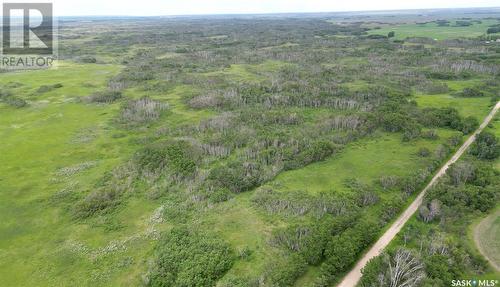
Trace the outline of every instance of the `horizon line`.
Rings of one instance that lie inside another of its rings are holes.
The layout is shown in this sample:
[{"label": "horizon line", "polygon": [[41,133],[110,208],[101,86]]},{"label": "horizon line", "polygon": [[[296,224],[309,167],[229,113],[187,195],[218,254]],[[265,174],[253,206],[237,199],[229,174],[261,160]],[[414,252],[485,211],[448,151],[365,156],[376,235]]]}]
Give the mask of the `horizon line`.
[{"label": "horizon line", "polygon": [[[339,14],[346,13],[344,14],[355,13],[385,13],[411,11],[423,11],[446,10],[457,10],[480,9],[500,9],[500,6],[481,6],[477,7],[448,7],[426,8],[404,9],[392,9],[370,10],[357,10],[335,11],[324,11],[286,12],[273,12],[251,13],[210,13],[180,14],[169,14],[147,15],[141,15],[119,14],[114,15],[110,14],[68,15],[55,15],[55,17],[116,17],[139,18],[147,18],[170,17],[185,17],[208,16],[260,16],[285,15],[308,14]],[[491,14],[496,14],[493,10]]]}]

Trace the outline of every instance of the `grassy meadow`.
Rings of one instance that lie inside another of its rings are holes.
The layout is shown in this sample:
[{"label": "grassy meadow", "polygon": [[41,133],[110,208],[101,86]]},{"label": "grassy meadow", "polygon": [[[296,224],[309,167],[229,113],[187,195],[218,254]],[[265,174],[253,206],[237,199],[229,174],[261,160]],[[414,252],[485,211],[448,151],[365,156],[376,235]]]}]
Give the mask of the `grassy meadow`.
[{"label": "grassy meadow", "polygon": [[473,22],[471,26],[457,26],[455,21],[450,21],[450,26],[439,26],[436,22],[424,23],[409,23],[382,25],[373,25],[381,29],[374,29],[369,31],[370,34],[386,35],[391,31],[395,32],[395,39],[401,40],[410,37],[424,37],[439,40],[454,39],[466,37],[478,37],[486,34],[486,32],[491,25],[498,24],[498,21],[494,20],[482,20],[481,23]]}]

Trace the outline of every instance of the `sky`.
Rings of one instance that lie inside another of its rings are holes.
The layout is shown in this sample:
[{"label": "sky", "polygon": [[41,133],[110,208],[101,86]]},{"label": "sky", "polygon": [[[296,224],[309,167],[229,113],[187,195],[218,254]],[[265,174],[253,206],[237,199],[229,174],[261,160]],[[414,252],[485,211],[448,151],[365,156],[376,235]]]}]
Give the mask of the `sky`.
[{"label": "sky", "polygon": [[[245,1],[239,0],[123,0],[53,0],[56,15],[61,16],[117,15],[136,16],[188,15],[211,14],[249,14],[272,13],[301,12],[326,12],[349,11],[390,10],[432,8],[454,8],[477,7],[500,7],[500,0],[371,0],[251,0]],[[14,1],[3,0],[9,3]],[[40,1],[27,1],[31,3]]]}]

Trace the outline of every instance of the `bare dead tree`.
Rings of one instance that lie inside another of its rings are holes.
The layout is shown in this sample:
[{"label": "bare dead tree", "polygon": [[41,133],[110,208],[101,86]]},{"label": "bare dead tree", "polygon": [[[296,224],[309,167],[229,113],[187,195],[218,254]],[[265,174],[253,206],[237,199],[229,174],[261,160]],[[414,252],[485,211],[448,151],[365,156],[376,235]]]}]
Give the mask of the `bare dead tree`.
[{"label": "bare dead tree", "polygon": [[424,267],[422,263],[409,251],[404,249],[399,249],[394,256],[391,261],[389,265],[389,269],[390,287],[410,287],[417,286],[425,277]]}]

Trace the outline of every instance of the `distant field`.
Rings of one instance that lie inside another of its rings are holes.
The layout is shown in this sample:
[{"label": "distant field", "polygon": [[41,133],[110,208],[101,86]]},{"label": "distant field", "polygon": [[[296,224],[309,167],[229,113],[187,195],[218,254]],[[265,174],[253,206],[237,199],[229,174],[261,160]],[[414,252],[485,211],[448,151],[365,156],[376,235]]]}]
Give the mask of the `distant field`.
[{"label": "distant field", "polygon": [[490,104],[490,97],[476,98],[459,98],[445,94],[440,95],[419,95],[415,98],[420,107],[435,107],[439,108],[444,107],[452,107],[457,109],[462,116],[473,116],[480,120],[488,114],[488,108]]},{"label": "distant field", "polygon": [[415,24],[385,25],[377,25],[382,29],[375,29],[368,32],[370,34],[375,34],[385,35],[394,30],[396,39],[404,39],[408,37],[425,37],[440,40],[457,38],[468,37],[477,37],[486,34],[488,27],[494,24],[498,24],[498,21],[492,20],[482,20],[482,24],[474,23],[472,26],[460,27],[453,26],[455,21],[451,21],[451,26],[439,26],[435,23]]}]

